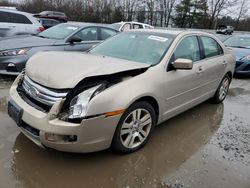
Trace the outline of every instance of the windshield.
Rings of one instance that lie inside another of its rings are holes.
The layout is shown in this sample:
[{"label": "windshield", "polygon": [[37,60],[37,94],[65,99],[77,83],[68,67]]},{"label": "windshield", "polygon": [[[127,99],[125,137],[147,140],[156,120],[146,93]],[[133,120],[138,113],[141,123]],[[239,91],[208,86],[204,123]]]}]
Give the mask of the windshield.
[{"label": "windshield", "polygon": [[57,25],[46,30],[38,34],[37,36],[45,38],[58,39],[64,39],[77,30],[80,27],[70,25],[68,24],[61,24]]},{"label": "windshield", "polygon": [[115,24],[111,24],[110,27],[115,28],[113,29],[119,30],[122,25],[121,23],[113,23]]},{"label": "windshield", "polygon": [[175,37],[175,35],[166,34],[162,33],[153,33],[129,32],[125,32],[117,35],[105,41],[91,50],[90,53],[100,55],[118,58],[142,63],[146,63],[152,65],[159,63],[165,53],[168,49],[171,43]]},{"label": "windshield", "polygon": [[241,48],[250,48],[250,36],[234,36],[232,37],[231,37],[226,40],[225,40],[224,44],[227,46]]}]

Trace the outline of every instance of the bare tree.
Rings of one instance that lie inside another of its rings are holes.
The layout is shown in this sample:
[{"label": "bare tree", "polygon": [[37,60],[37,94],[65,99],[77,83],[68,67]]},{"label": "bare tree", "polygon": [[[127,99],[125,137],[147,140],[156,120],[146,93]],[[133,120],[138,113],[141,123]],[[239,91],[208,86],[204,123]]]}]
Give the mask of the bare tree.
[{"label": "bare tree", "polygon": [[238,15],[236,19],[235,28],[236,29],[238,29],[240,19],[245,18],[249,9],[249,2],[248,4],[247,0],[242,0],[241,3]]},{"label": "bare tree", "polygon": [[164,0],[164,4],[165,8],[164,7],[165,11],[165,16],[164,14],[165,20],[165,26],[168,27],[171,17],[173,10],[177,0]]},{"label": "bare tree", "polygon": [[213,26],[213,24],[215,28],[216,26],[216,22],[218,18],[219,14],[220,16],[221,11],[229,7],[234,5],[234,3],[238,0],[208,0],[209,5],[210,9],[210,19],[208,27],[211,29]]}]

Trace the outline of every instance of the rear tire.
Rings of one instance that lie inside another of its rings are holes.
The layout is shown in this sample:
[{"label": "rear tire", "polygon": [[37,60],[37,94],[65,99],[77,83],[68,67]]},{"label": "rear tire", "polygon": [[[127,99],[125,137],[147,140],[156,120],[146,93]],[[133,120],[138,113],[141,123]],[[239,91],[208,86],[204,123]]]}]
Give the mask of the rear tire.
[{"label": "rear tire", "polygon": [[214,103],[218,104],[219,103],[223,102],[227,95],[229,88],[229,87],[231,80],[231,76],[230,78],[229,74],[226,74],[223,78],[213,98],[212,98]]},{"label": "rear tire", "polygon": [[130,153],[135,151],[143,147],[146,143],[150,137],[155,126],[156,122],[156,114],[154,109],[151,104],[147,103],[148,102],[140,101],[142,102],[137,102],[131,105],[125,112],[122,116],[119,122],[114,135],[111,147],[115,151],[121,153]]}]

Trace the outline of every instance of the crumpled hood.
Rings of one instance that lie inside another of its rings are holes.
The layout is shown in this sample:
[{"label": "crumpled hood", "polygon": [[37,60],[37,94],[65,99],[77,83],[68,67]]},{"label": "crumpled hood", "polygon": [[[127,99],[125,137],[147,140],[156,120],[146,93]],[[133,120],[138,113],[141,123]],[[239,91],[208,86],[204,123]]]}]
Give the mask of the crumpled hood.
[{"label": "crumpled hood", "polygon": [[149,64],[140,63],[108,57],[99,56],[77,52],[40,52],[35,55],[29,59],[26,65],[26,74],[34,81],[42,85],[50,88],[59,89],[65,89],[74,88],[79,82],[85,78],[95,76],[107,75],[126,71],[131,70],[146,68],[150,66]]},{"label": "crumpled hood", "polygon": [[230,49],[232,49],[234,56],[235,54],[236,60],[237,61],[244,57],[248,55],[250,55],[250,49],[238,48],[230,47]]},{"label": "crumpled hood", "polygon": [[29,35],[20,35],[18,36],[8,37],[4,38],[0,38],[0,51],[5,50],[15,49],[26,48],[41,46],[50,46],[54,44],[55,44],[56,40],[54,39],[48,39],[35,36]]}]

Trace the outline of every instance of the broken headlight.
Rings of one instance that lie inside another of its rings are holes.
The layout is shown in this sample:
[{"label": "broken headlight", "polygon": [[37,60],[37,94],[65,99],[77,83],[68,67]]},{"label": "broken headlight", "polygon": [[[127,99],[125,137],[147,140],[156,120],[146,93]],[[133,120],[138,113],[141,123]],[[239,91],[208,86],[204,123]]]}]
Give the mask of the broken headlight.
[{"label": "broken headlight", "polygon": [[69,119],[80,119],[85,117],[87,108],[90,100],[101,91],[102,91],[104,87],[103,86],[102,84],[95,86],[88,89],[82,92],[72,99],[70,103],[69,112]]}]

